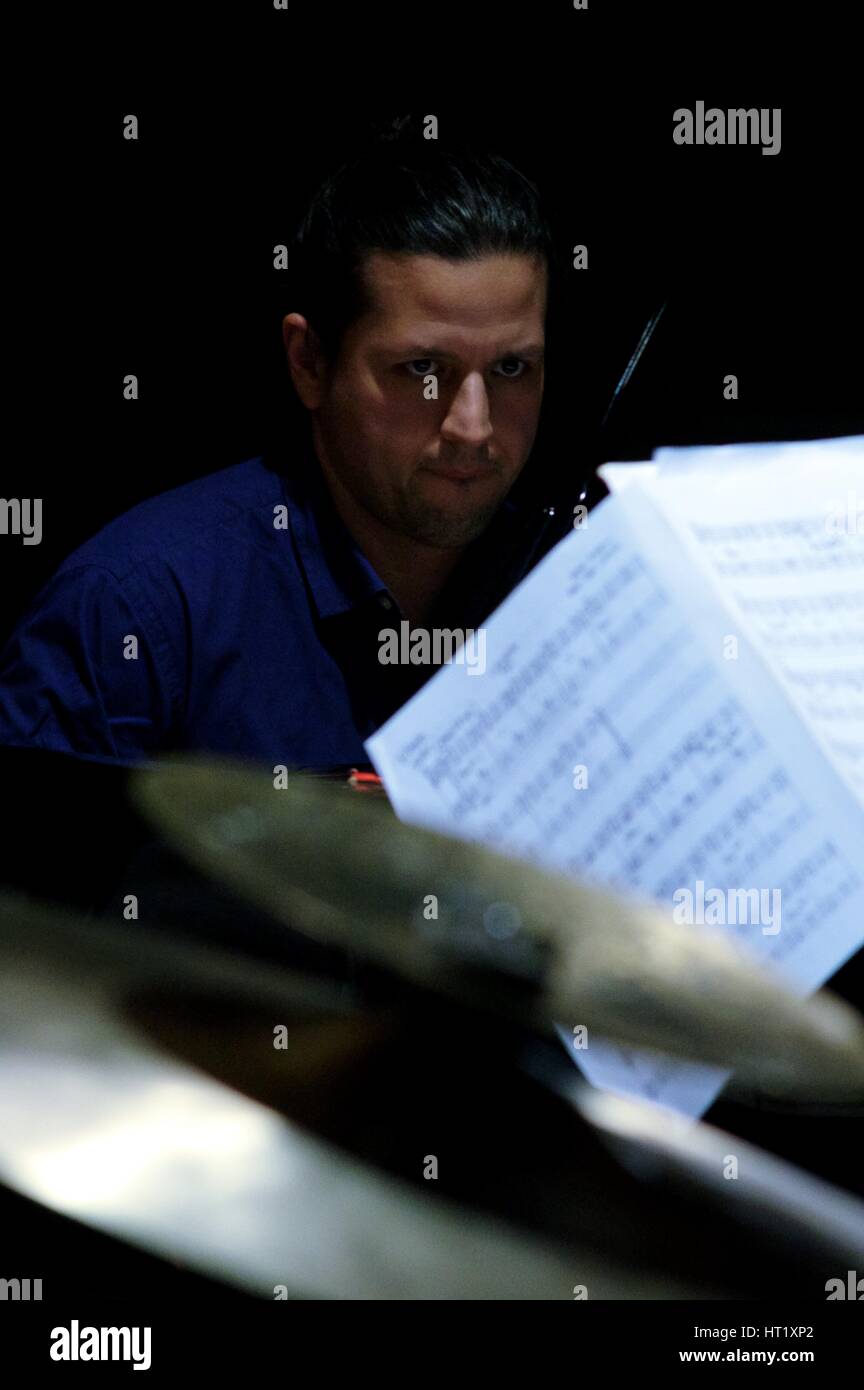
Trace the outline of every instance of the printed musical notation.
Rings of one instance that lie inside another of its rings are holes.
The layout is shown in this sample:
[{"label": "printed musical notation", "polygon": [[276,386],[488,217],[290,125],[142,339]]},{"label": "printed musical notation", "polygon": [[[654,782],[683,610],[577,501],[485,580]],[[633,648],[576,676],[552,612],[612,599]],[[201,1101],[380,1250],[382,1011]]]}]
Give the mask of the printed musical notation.
[{"label": "printed musical notation", "polygon": [[[706,527],[690,540],[702,569],[702,612],[715,633],[735,627],[705,576],[734,592],[752,645],[749,664],[719,661],[681,592],[696,585],[685,570],[677,588],[658,554],[633,530],[632,515],[614,504],[633,499],[633,490],[596,508],[586,525],[556,548],[487,623],[487,670],[482,680],[471,680],[455,665],[441,672],[366,745],[400,817],[484,843],[589,882],[651,899],[671,914],[673,894],[701,881],[726,892],[748,888],[778,891],[782,900],[782,928],[769,935],[748,921],[729,925],[759,957],[770,958],[800,990],[816,988],[863,941],[864,863],[850,848],[849,826],[830,798],[836,775],[825,765],[823,782],[798,758],[802,742],[821,760],[788,696],[752,652],[762,640],[800,677],[814,711],[854,706],[858,668],[847,657],[860,612],[851,587],[824,574],[847,576],[851,567],[826,564],[836,550],[814,537],[810,524]],[[724,1072],[636,1054],[598,1041],[573,1058],[596,1085],[637,1093],[697,1116],[724,1084]],[[790,553],[809,545],[818,563],[819,581],[790,588]],[[818,646],[792,642],[805,618],[828,640]],[[854,721],[839,722],[833,734],[855,743]]]},{"label": "printed musical notation", "polygon": [[[864,449],[856,463],[839,452],[830,474],[823,460],[818,491],[809,474],[790,467],[779,481],[770,471],[764,477],[733,474],[712,487],[711,506],[718,519],[705,524],[705,488],[698,476],[649,483],[651,493],[674,525],[684,529],[727,604],[757,646],[837,768],[864,805],[864,520],[849,513],[842,526],[825,497],[854,497],[853,480],[864,461]],[[746,485],[749,518],[745,521],[729,517],[741,504],[733,490]]]}]

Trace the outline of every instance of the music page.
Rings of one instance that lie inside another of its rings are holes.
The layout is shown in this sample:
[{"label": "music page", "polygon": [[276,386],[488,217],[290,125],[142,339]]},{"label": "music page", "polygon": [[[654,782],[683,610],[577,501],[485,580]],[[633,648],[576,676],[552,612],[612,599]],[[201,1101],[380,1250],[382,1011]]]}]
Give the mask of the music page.
[{"label": "music page", "polygon": [[[864,934],[864,819],[856,802],[748,639],[731,628],[728,612],[668,522],[633,487],[621,496],[606,498],[536,568],[485,625],[485,669],[449,663],[365,745],[401,818],[484,844],[583,880],[653,901],[669,913],[691,904],[694,930],[700,929],[700,903],[739,900],[744,889],[756,920],[726,922],[759,957],[769,958],[802,993],[818,987],[860,945]],[[571,1054],[592,1083],[699,1116],[727,1079],[722,1070],[661,1059],[594,1038]],[[568,1039],[580,1020],[559,1021]],[[728,635],[738,635],[734,659],[728,659]]]}]

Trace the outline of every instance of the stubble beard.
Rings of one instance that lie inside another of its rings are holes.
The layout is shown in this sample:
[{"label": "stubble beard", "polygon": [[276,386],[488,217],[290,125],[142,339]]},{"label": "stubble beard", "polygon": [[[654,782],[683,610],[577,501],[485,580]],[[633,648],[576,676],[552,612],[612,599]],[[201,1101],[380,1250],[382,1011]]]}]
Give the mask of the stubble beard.
[{"label": "stubble beard", "polygon": [[498,497],[481,506],[474,506],[469,512],[457,513],[448,509],[435,506],[417,497],[405,496],[396,516],[388,519],[391,525],[415,542],[441,549],[462,548],[476,539],[485,531],[501,505],[502,498]]},{"label": "stubble beard", "polygon": [[466,493],[461,509],[457,507],[455,498],[453,507],[438,506],[424,497],[422,483],[419,476],[410,479],[407,485],[392,501],[389,516],[379,518],[392,528],[416,543],[444,550],[463,548],[479,537],[487,528],[500,507],[508,490],[498,468],[499,488],[494,495],[483,501],[469,503],[471,484],[466,484]]},{"label": "stubble beard", "polygon": [[413,478],[400,490],[387,496],[369,486],[367,478],[351,469],[341,473],[342,485],[357,503],[383,527],[416,543],[443,550],[464,548],[484,532],[501,506],[508,489],[503,488],[487,501],[473,504],[467,510],[437,506],[422,496],[422,485]]}]

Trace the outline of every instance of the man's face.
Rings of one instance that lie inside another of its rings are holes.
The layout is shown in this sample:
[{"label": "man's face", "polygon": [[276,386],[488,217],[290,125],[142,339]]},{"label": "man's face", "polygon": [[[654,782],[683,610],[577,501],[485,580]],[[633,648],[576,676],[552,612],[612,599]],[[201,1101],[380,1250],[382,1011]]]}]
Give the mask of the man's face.
[{"label": "man's face", "polygon": [[542,398],[546,271],[543,261],[524,255],[491,254],[478,260],[452,261],[429,255],[411,256],[374,252],[365,260],[364,273],[372,307],[347,329],[328,375],[320,409],[316,413],[316,441],[325,473],[332,473],[353,501],[385,527],[418,542],[444,549],[465,546],[484,530],[523,468],[535,438]]}]

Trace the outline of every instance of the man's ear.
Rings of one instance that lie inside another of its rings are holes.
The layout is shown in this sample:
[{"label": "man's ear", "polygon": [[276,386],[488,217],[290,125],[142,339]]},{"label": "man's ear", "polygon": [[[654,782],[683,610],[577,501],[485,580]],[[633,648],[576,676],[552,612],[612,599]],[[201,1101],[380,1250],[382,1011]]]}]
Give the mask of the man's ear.
[{"label": "man's ear", "polygon": [[294,387],[303,405],[310,410],[318,409],[322,403],[327,375],[326,359],[317,336],[303,316],[297,313],[290,313],[282,320],[283,337],[289,369]]}]

